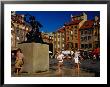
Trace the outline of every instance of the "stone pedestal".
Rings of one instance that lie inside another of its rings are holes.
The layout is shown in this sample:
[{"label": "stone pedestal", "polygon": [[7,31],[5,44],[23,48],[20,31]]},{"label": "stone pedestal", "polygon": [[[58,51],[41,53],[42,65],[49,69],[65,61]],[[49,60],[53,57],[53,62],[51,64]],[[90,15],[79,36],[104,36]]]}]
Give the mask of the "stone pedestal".
[{"label": "stone pedestal", "polygon": [[19,44],[18,47],[21,48],[25,57],[24,60],[23,72],[34,73],[42,71],[46,71],[49,70],[49,46],[47,44],[35,43],[21,43],[23,44]]}]

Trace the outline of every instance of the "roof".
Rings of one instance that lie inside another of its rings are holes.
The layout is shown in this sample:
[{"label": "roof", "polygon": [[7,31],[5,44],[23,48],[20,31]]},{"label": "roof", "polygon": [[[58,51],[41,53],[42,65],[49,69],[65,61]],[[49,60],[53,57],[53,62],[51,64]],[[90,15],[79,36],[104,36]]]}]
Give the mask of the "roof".
[{"label": "roof", "polygon": [[88,29],[93,28],[94,22],[93,20],[89,20],[85,21],[85,23],[83,25],[83,27],[82,25],[80,29]]},{"label": "roof", "polygon": [[62,34],[65,30],[65,27],[61,27],[63,28],[58,29],[58,32],[62,32]]},{"label": "roof", "polygon": [[79,24],[82,20],[75,20],[68,23],[65,23],[65,25],[75,25]]}]

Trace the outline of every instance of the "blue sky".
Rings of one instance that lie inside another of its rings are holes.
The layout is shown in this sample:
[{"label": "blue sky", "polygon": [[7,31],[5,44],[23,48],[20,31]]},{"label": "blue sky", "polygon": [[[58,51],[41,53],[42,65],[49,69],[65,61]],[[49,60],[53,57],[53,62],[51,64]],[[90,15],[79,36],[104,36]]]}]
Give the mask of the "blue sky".
[{"label": "blue sky", "polygon": [[57,30],[59,28],[63,26],[65,22],[67,22],[71,21],[71,17],[70,17],[72,13],[73,16],[82,14],[84,12],[87,14],[88,18],[88,20],[94,19],[95,16],[100,16],[100,11],[16,11],[17,14],[24,14],[24,15],[28,13],[29,14],[36,17],[36,21],[37,19],[43,26],[44,27],[40,28],[40,31],[49,32],[53,32]]}]

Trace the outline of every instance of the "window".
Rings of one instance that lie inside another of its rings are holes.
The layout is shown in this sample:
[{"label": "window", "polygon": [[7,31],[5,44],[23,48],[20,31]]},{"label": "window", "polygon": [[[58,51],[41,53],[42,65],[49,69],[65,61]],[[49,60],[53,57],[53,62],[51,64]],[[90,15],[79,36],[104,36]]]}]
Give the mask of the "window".
[{"label": "window", "polygon": [[81,41],[85,40],[83,39],[85,38],[81,37]]},{"label": "window", "polygon": [[69,31],[65,32],[68,34],[66,35],[69,35]]},{"label": "window", "polygon": [[19,29],[16,29],[17,36],[19,33]]},{"label": "window", "polygon": [[81,48],[84,48],[84,44],[81,44]]},{"label": "window", "polygon": [[88,36],[88,40],[91,40],[91,36]]},{"label": "window", "polygon": [[69,43],[69,48],[73,48],[73,43]]},{"label": "window", "polygon": [[53,35],[56,37],[56,34]]},{"label": "window", "polygon": [[75,48],[78,48],[78,43],[75,43]]},{"label": "window", "polygon": [[75,34],[75,39],[77,39],[77,36]]},{"label": "window", "polygon": [[74,33],[75,34],[77,34],[77,30],[75,28]]},{"label": "window", "polygon": [[60,38],[58,38],[58,41],[60,41]]},{"label": "window", "polygon": [[83,31],[81,31],[81,35],[83,35]]},{"label": "window", "polygon": [[69,40],[69,37],[67,37],[67,40]]},{"label": "window", "polygon": [[59,49],[59,45],[58,43],[58,47]]},{"label": "window", "polygon": [[63,38],[64,37],[64,33],[62,33]]},{"label": "window", "polygon": [[58,34],[58,38],[60,38],[60,34]]},{"label": "window", "polygon": [[62,39],[63,38],[66,36],[62,35]]},{"label": "window", "polygon": [[60,34],[61,33],[58,33],[58,37]]},{"label": "window", "polygon": [[64,47],[64,44],[61,46]]},{"label": "window", "polygon": [[73,31],[70,32],[72,36],[73,32]]},{"label": "window", "polygon": [[75,28],[75,26],[72,27]]},{"label": "window", "polygon": [[67,50],[69,48],[69,44],[67,44],[66,46]]},{"label": "window", "polygon": [[85,34],[87,34],[87,30],[86,29]]},{"label": "window", "polygon": [[60,41],[58,41],[58,44],[60,44]]},{"label": "window", "polygon": [[56,42],[56,37],[55,40]]},{"label": "window", "polygon": [[84,40],[87,40],[87,36],[86,37],[85,35]]},{"label": "window", "polygon": [[89,44],[89,48],[92,48],[92,44]]},{"label": "window", "polygon": [[94,35],[97,36],[97,32],[95,31]]},{"label": "window", "polygon": [[77,26],[74,27],[77,28]]},{"label": "window", "polygon": [[85,44],[85,49],[88,48],[88,44]]},{"label": "window", "polygon": [[87,31],[90,33],[87,34],[92,34],[92,30]]},{"label": "window", "polygon": [[73,34],[71,37],[71,40],[73,40]]},{"label": "window", "polygon": [[74,28],[72,25],[71,28]]}]

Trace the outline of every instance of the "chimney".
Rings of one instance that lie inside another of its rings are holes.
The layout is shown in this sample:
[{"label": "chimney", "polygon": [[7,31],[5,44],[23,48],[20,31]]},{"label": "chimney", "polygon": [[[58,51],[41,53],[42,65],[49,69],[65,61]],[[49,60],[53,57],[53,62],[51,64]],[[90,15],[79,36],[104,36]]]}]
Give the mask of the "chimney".
[{"label": "chimney", "polygon": [[71,13],[71,21],[74,21],[73,16]]}]

